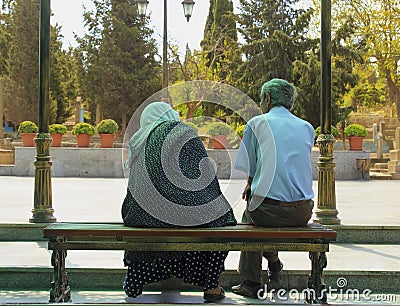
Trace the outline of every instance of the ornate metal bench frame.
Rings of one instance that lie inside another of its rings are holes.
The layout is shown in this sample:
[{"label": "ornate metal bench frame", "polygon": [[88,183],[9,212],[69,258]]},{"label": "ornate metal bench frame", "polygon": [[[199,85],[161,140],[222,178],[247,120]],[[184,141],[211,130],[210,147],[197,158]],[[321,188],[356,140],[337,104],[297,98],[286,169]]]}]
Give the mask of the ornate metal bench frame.
[{"label": "ornate metal bench frame", "polygon": [[326,254],[329,250],[329,242],[336,240],[336,232],[317,224],[311,224],[303,228],[263,228],[245,224],[234,226],[218,228],[176,228],[172,229],[160,228],[132,228],[116,223],[54,223],[44,229],[44,237],[49,239],[48,249],[53,251],[51,263],[54,268],[50,294],[50,302],[71,302],[71,293],[65,263],[68,250],[121,250],[144,251],[244,251],[288,251],[309,252],[309,257],[311,261],[311,272],[309,276],[308,287],[310,294],[305,297],[307,303],[326,303],[326,296],[323,271],[327,264]]}]

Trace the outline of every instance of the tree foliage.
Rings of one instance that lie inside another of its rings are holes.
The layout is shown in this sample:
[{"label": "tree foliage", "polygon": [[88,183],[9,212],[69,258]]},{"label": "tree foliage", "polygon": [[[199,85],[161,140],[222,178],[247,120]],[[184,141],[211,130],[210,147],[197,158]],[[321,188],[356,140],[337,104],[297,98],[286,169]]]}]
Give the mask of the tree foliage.
[{"label": "tree foliage", "polygon": [[50,115],[50,123],[64,123],[70,115],[69,102],[76,96],[72,93],[68,94],[68,87],[70,84],[70,68],[68,64],[71,55],[69,53],[62,49],[62,35],[60,34],[61,28],[57,25],[51,28],[50,59],[51,57],[50,68],[50,78],[51,82],[50,87]]},{"label": "tree foliage", "polygon": [[[38,121],[39,61],[39,26],[40,2],[33,0],[11,0],[7,1],[3,1],[4,14],[4,18],[0,25],[0,54],[4,54],[0,63],[0,68],[2,72],[6,77],[7,81],[5,88],[5,113],[8,119],[17,124],[25,120]],[[62,49],[60,30],[59,26],[51,27],[50,60],[50,123],[57,122],[64,122],[68,115],[68,96],[65,90],[65,83],[68,82],[68,68],[66,63],[68,62],[68,55]],[[3,33],[1,29],[5,29],[6,37]]]},{"label": "tree foliage", "polygon": [[8,73],[8,66],[7,68],[8,63],[10,43],[11,38],[10,23],[10,17],[6,3],[3,3],[3,6],[0,11],[0,76],[6,77]]},{"label": "tree foliage", "polygon": [[6,94],[5,105],[5,113],[16,125],[25,120],[38,122],[38,82],[39,68],[38,64],[39,56],[39,47],[38,42],[39,34],[38,30],[39,26],[39,1],[31,0],[25,0],[21,1],[15,1],[10,17],[10,28],[11,38],[9,52],[13,55],[9,57],[8,74],[9,82],[5,89]]},{"label": "tree foliage", "polygon": [[[331,94],[332,98],[333,121],[333,125],[342,120],[340,106],[348,106],[344,101],[347,93],[356,86],[359,80],[359,76],[354,69],[354,65],[359,65],[363,63],[363,53],[364,45],[362,41],[355,44],[352,40],[352,36],[354,32],[354,24],[351,19],[347,19],[341,26],[336,28],[332,36],[332,90]],[[320,126],[320,101],[321,79],[320,51],[319,47],[306,53],[305,60],[296,60],[293,64],[293,81],[298,90],[298,97],[295,106],[295,113],[308,121],[315,127]]]},{"label": "tree foliage", "polygon": [[[337,4],[338,10],[338,14],[341,18],[350,14],[354,17],[354,27],[356,30],[354,40],[364,40],[367,48],[364,58],[366,62],[377,70],[377,77],[386,83],[387,99],[389,105],[395,102],[397,111],[397,117],[400,118],[400,79],[399,74],[400,46],[400,2],[391,0],[338,0]],[[379,90],[379,81],[376,88],[372,91]]]},{"label": "tree foliage", "polygon": [[[204,79],[218,81],[233,85],[237,77],[238,67],[241,62],[236,24],[236,18],[233,12],[233,5],[232,0],[210,0],[209,13],[206,22],[203,39],[201,43],[202,51],[197,57],[205,67],[203,69],[206,73],[207,77]],[[202,103],[203,110],[205,115],[213,117],[217,111],[230,113],[226,108],[210,103]]]},{"label": "tree foliage", "polygon": [[101,106],[105,117],[117,119],[123,126],[126,122],[126,116],[130,116],[145,99],[160,88],[159,65],[155,59],[156,51],[155,43],[151,36],[152,32],[147,25],[147,21],[141,20],[136,13],[135,1],[115,0],[100,1],[94,0],[96,11],[86,11],[84,15],[87,34],[79,40],[80,45],[78,54],[78,58],[82,68],[80,73],[82,93],[85,98]]},{"label": "tree foliage", "polygon": [[259,99],[259,92],[262,84],[272,78],[282,78],[292,82],[292,63],[296,60],[302,60],[314,41],[306,36],[312,12],[311,9],[306,10],[299,8],[298,0],[284,0],[280,1],[268,0],[263,1],[253,0],[240,0],[240,10],[238,22],[239,26],[239,31],[243,36],[245,43],[242,48],[242,52],[245,60],[240,69],[241,78],[238,80],[237,85],[240,89],[247,93],[256,101]]}]

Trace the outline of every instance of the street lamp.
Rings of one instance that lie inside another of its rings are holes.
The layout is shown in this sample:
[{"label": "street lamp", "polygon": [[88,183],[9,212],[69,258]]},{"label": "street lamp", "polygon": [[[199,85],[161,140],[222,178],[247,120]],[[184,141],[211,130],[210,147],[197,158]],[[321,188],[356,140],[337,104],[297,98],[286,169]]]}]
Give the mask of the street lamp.
[{"label": "street lamp", "polygon": [[149,2],[150,1],[144,0],[137,0],[136,2],[139,16],[144,17],[146,14],[147,6]]},{"label": "street lamp", "polygon": [[[164,22],[163,27],[163,49],[162,78],[162,87],[163,89],[168,87],[168,63],[167,40],[167,0],[164,0],[164,5],[163,18]],[[195,3],[193,0],[183,0],[182,4],[184,10],[184,14],[188,22],[192,14],[193,8]],[[145,16],[148,2],[150,1],[144,0],[135,0],[138,8],[138,14],[141,16]],[[164,90],[162,93],[162,99],[165,103],[169,101],[168,94],[168,90]]]},{"label": "street lamp", "polygon": [[193,8],[193,7],[195,3],[193,0],[184,0],[182,3],[185,17],[187,18],[187,22],[189,22],[189,20],[192,14]]}]

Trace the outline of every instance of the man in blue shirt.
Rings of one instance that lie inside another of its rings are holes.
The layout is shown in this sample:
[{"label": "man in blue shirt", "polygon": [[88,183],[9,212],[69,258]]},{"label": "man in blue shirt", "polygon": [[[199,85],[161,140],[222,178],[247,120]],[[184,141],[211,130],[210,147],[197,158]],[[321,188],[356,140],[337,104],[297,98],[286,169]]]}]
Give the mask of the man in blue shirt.
[{"label": "man in blue shirt", "polygon": [[[311,152],[314,141],[314,130],[311,124],[295,116],[290,112],[296,97],[296,90],[294,86],[282,79],[273,79],[263,85],[261,91],[261,109],[264,114],[255,117],[248,121],[244,133],[234,168],[245,172],[249,176],[241,198],[247,200],[247,207],[244,213],[242,221],[252,223],[258,226],[273,227],[296,226],[305,226],[308,222],[312,215],[313,203]],[[241,295],[257,298],[257,293],[261,287],[262,256],[266,257],[268,261],[268,270],[269,282],[279,282],[280,276],[283,266],[279,259],[277,252],[241,252],[240,261],[238,271],[244,280],[241,284],[232,287],[232,292]]]}]

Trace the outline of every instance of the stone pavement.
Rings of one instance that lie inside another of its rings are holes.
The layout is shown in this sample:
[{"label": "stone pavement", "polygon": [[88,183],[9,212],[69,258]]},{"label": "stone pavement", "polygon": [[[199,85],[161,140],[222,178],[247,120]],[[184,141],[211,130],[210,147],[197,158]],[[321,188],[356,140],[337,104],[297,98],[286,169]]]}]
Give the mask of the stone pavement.
[{"label": "stone pavement", "polygon": [[[53,206],[58,221],[120,222],[120,207],[125,195],[126,183],[125,179],[80,178],[52,178]],[[364,282],[364,288],[371,288],[374,294],[379,294],[381,287],[374,287],[374,277],[386,278],[388,283],[383,292],[399,293],[400,259],[400,244],[381,244],[337,243],[332,245],[328,257],[328,265],[326,272],[332,282],[336,282],[339,278],[344,278],[350,282],[348,288],[356,288],[361,285],[356,283],[352,275],[357,275],[359,282]],[[400,227],[400,204],[399,193],[400,181],[336,181],[337,208],[343,225],[368,225]],[[32,177],[0,177],[0,205],[1,209],[0,224],[11,223],[26,224],[31,216],[31,210],[33,206],[33,195],[34,181]],[[25,241],[21,242],[3,241],[0,245],[0,269],[23,268],[50,268],[50,254],[44,241],[39,242]],[[162,303],[167,300],[171,303],[189,304],[202,303],[201,294],[190,292],[189,297],[187,291],[170,295],[151,292],[136,300],[127,301],[122,291],[97,293],[81,291],[75,293],[74,302],[128,303]],[[67,259],[67,268],[83,268],[123,270],[121,251],[69,251]],[[0,303],[47,303],[48,291],[9,291],[0,289]],[[245,183],[245,180],[220,180],[222,190],[234,208],[234,213],[239,220],[245,204],[240,198],[241,191]],[[308,254],[300,253],[282,252],[280,256],[287,271],[309,270]],[[226,270],[236,270],[239,252],[230,252],[226,261]],[[238,304],[261,303],[247,299],[243,299],[229,293],[226,303]],[[394,305],[393,297],[399,303],[400,297],[392,294],[386,304]],[[317,196],[317,182],[314,180],[314,190]],[[375,296],[374,301],[378,303],[379,297]],[[343,299],[339,304],[347,304]],[[331,298],[330,303],[338,302]],[[364,300],[365,304],[371,302]]]},{"label": "stone pavement", "polygon": [[[126,191],[126,179],[80,178],[52,178],[52,187],[54,215],[58,221],[102,221],[121,222],[120,210]],[[336,199],[339,216],[343,225],[400,225],[400,181],[369,181],[365,180],[345,181],[336,181]],[[27,222],[32,215],[34,188],[34,177],[0,176],[0,204],[1,210],[0,223]],[[221,189],[233,207],[235,215],[239,220],[245,205],[244,201],[240,198],[241,192],[245,184],[245,180],[220,180]],[[317,203],[318,182],[314,180],[313,187],[315,194],[315,203]]]}]

